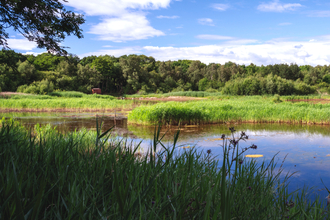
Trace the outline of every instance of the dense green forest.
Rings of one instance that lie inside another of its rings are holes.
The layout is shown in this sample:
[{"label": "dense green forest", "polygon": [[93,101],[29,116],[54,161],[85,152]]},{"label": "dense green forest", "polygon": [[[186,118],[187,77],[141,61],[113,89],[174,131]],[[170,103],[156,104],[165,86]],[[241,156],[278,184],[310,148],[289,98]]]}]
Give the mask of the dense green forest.
[{"label": "dense green forest", "polygon": [[127,55],[116,57],[107,55],[101,56],[89,56],[82,59],[74,55],[60,56],[44,53],[36,56],[32,55],[23,55],[12,50],[1,50],[0,55],[0,91],[15,91],[28,93],[43,94],[55,91],[80,91],[86,93],[91,93],[91,88],[96,87],[101,88],[103,93],[110,94],[129,94],[164,93],[176,91],[197,91],[220,92],[231,95],[261,95],[268,94],[291,95],[303,95],[317,93],[328,93],[330,82],[330,66],[318,66],[314,67],[309,65],[299,66],[295,64],[278,64],[263,66],[258,66],[251,64],[247,66],[229,62],[222,64],[211,63],[207,65],[199,61],[188,60],[168,61],[157,61],[152,57],[141,55]]}]

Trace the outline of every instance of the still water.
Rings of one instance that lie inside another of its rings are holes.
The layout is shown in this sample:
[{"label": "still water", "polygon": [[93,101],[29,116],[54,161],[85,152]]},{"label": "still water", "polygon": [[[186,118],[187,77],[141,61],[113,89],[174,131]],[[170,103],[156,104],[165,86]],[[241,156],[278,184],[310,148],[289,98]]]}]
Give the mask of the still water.
[{"label": "still water", "polygon": [[[275,124],[240,124],[230,125],[222,124],[216,125],[181,127],[178,145],[184,148],[196,147],[200,150],[204,151],[211,149],[212,155],[221,160],[223,142],[221,139],[222,134],[230,135],[229,127],[234,126],[237,131],[244,131],[249,137],[246,142],[240,142],[240,147],[245,148],[254,144],[258,146],[256,150],[249,149],[245,154],[259,154],[264,156],[255,159],[261,162],[269,162],[276,153],[277,155],[275,161],[280,165],[286,155],[286,158],[283,166],[285,170],[282,174],[297,172],[290,179],[289,191],[305,186],[315,187],[311,196],[320,195],[322,201],[326,199],[325,198],[328,194],[324,189],[321,179],[330,190],[330,126]],[[50,124],[56,127],[61,132],[73,131],[84,127],[88,129],[95,129],[96,125],[95,116],[102,117],[103,129],[105,130],[115,125],[113,132],[122,137],[126,137],[136,143],[142,141],[141,148],[143,150],[148,148],[151,144],[155,128],[151,126],[141,126],[127,123],[125,112],[111,113],[0,113],[0,117],[8,118],[13,117],[22,122],[25,126],[30,127],[38,123],[41,125]],[[169,127],[162,129],[162,134],[166,134],[163,141],[170,146],[173,139],[173,135],[178,128],[176,127]],[[235,135],[238,136],[239,132]]]}]

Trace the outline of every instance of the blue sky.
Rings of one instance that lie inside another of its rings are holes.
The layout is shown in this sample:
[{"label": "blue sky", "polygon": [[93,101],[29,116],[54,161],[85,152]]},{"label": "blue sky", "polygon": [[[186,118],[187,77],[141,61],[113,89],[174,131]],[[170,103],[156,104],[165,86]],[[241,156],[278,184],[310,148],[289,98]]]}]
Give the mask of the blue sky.
[{"label": "blue sky", "polygon": [[[199,60],[205,63],[224,63],[230,61],[240,64],[250,64],[265,65],[279,63],[296,63],[300,65],[330,65],[330,2],[322,0],[275,0],[269,1],[247,0],[218,1],[200,0],[69,0],[65,5],[68,9],[84,15],[87,22],[82,26],[84,38],[80,39],[70,36],[63,42],[63,46],[68,46],[68,52],[82,57],[92,55],[110,55],[117,56],[132,54],[145,54],[161,61],[182,59]],[[17,52],[38,54],[45,51],[37,48],[35,44],[24,39],[17,33],[12,32],[9,46]]]}]

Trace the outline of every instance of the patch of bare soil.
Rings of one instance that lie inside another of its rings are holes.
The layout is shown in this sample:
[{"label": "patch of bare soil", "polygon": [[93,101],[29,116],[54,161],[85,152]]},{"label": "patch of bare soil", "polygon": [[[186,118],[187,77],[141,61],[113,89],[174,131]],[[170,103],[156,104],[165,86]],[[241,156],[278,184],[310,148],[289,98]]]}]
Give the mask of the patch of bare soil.
[{"label": "patch of bare soil", "polygon": [[322,104],[326,104],[330,103],[330,99],[303,99],[299,100],[290,100],[288,101],[293,103],[296,102],[307,102],[313,104],[318,104],[316,103]]}]

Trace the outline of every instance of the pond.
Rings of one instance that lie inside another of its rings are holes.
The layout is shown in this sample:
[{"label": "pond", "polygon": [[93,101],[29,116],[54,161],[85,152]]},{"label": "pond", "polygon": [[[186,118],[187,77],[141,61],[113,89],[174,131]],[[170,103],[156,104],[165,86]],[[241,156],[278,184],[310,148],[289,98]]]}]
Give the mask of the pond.
[{"label": "pond", "polygon": [[[311,196],[320,195],[322,201],[328,195],[321,181],[321,178],[328,188],[330,188],[330,126],[312,125],[270,124],[236,124],[232,125],[220,124],[212,125],[181,127],[178,145],[182,148],[190,148],[195,146],[200,150],[204,151],[211,149],[212,155],[221,160],[223,141],[220,139],[222,134],[230,135],[229,127],[234,126],[237,131],[236,137],[240,131],[244,131],[249,137],[246,142],[240,142],[240,148],[248,147],[254,144],[258,146],[256,150],[249,149],[245,154],[259,154],[263,156],[255,160],[262,162],[262,161],[269,162],[276,153],[277,155],[276,160],[279,167],[286,155],[286,158],[283,166],[285,170],[282,174],[297,172],[290,179],[289,191],[306,186],[316,186]],[[115,126],[113,131],[121,137],[126,137],[136,143],[142,141],[141,148],[143,150],[150,147],[155,128],[151,126],[141,126],[127,123],[126,116],[127,112],[93,113],[74,113],[0,113],[0,117],[8,118],[13,117],[22,122],[25,126],[30,127],[38,123],[41,125],[50,124],[56,127],[59,131],[64,132],[71,131],[84,127],[88,129],[96,129],[96,116],[101,117],[103,122],[103,129],[107,129],[113,126]],[[172,143],[173,135],[178,128],[173,126],[162,129],[161,133],[166,134],[164,138],[164,142],[169,145]]]}]

